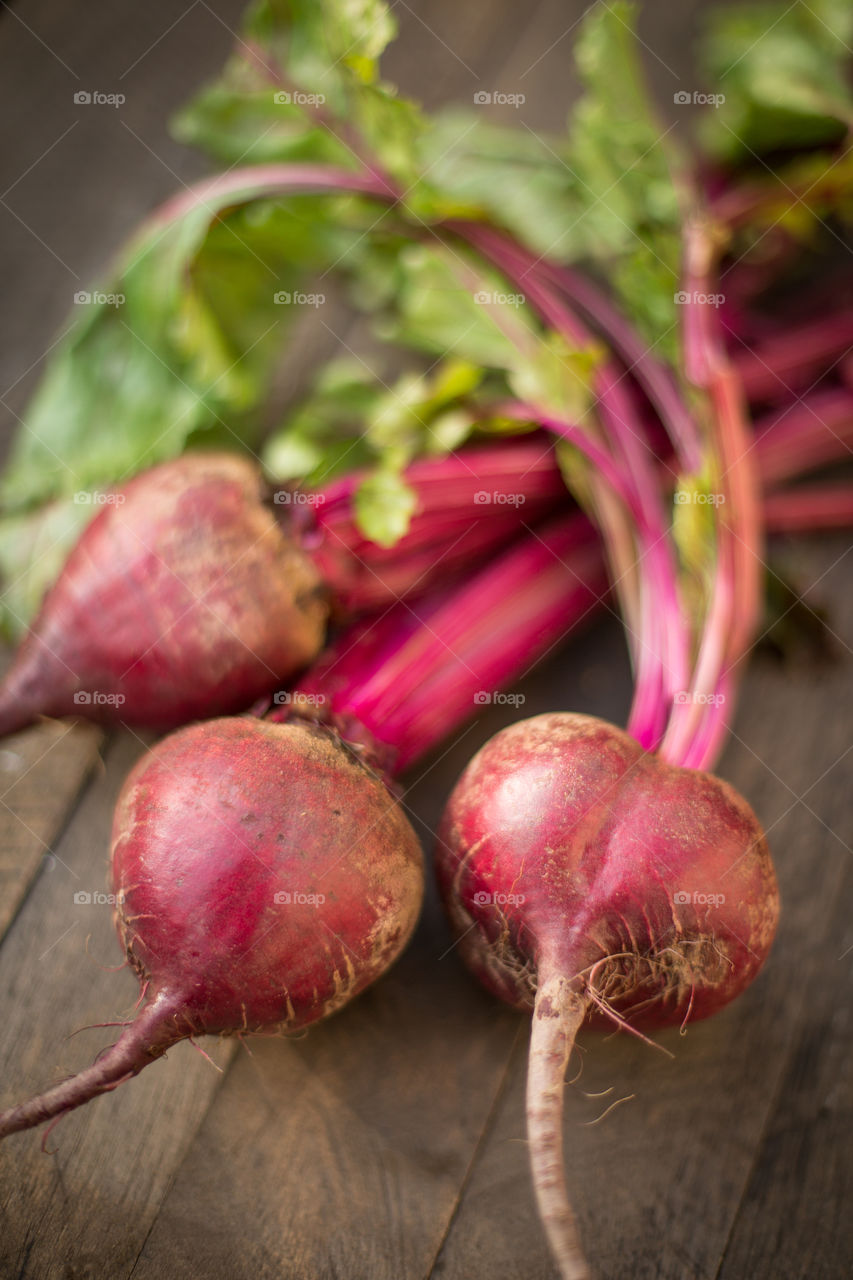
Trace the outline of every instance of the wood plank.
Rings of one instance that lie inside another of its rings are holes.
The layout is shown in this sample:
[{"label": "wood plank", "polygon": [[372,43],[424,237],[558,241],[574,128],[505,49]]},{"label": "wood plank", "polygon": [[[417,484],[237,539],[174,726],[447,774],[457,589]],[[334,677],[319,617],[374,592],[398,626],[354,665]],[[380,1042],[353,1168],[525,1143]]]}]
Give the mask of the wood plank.
[{"label": "wood plank", "polygon": [[[0,185],[0,268],[5,300],[0,313],[0,396],[9,407],[0,424],[5,441],[35,384],[44,354],[71,317],[74,292],[100,282],[111,257],[146,212],[175,189],[206,170],[204,158],[171,140],[166,123],[178,105],[221,65],[244,7],[243,0],[213,0],[177,7],[168,0],[135,5],[125,0],[90,0],[82,23],[79,10],[58,0],[33,0],[4,10],[0,62],[0,153],[3,157],[3,180]],[[120,108],[76,105],[72,96],[79,89],[124,94],[127,100]]]},{"label": "wood plank", "polygon": [[806,1275],[815,1280],[828,1280],[853,1273],[853,1168],[853,1058],[851,1054],[850,998],[853,961],[851,906],[853,902],[853,872],[849,861],[831,913],[829,905],[823,933],[820,919],[812,918],[811,952],[799,966],[789,965],[789,975],[802,1000],[802,1014],[758,1154],[719,1273],[720,1280],[736,1280],[744,1275],[760,1280],[797,1280]]},{"label": "wood plank", "polygon": [[439,937],[425,929],[398,968],[349,1010],[309,1034],[302,1043],[251,1042],[252,1058],[239,1056],[160,1213],[133,1274],[143,1280],[168,1274],[176,1278],[210,1274],[288,1278],[370,1276],[374,1280],[423,1276],[440,1243],[441,1234],[502,1075],[514,1020],[462,985],[451,966],[434,964]]},{"label": "wood plank", "polygon": [[[842,666],[819,686],[807,712],[810,734],[804,742],[797,709],[779,690],[777,724],[781,741],[793,740],[782,760],[797,756],[797,770],[776,767],[776,751],[766,759],[803,800],[794,802],[795,828],[786,842],[785,856],[799,865],[785,899],[785,917],[774,962],[780,984],[773,1010],[783,1025],[795,1015],[795,1025],[789,1031],[790,1045],[744,1196],[720,1270],[720,1280],[735,1280],[744,1274],[759,1280],[796,1280],[805,1274],[818,1280],[853,1274],[853,1218],[849,1212],[853,1191],[853,1079],[850,1008],[853,973],[853,819],[850,800],[851,760],[853,756],[850,674],[852,653],[837,641]],[[845,559],[821,585],[821,594],[831,605],[834,629],[851,645],[849,549]],[[841,630],[836,621],[843,601],[848,626]],[[812,733],[827,743],[812,751]]]},{"label": "wood plank", "polygon": [[82,786],[98,759],[102,735],[96,727],[49,721],[0,742],[0,941],[5,934],[22,903],[29,887],[41,868],[52,871],[58,862],[53,848]]},{"label": "wood plank", "polygon": [[[830,1189],[831,1169],[821,1168],[820,1133],[834,1123],[848,1121],[829,1150],[849,1168],[850,1073],[838,1061],[848,1047],[849,968],[836,959],[852,941],[849,925],[850,794],[839,786],[853,713],[849,649],[843,657],[831,672],[785,671],[765,660],[752,662],[733,741],[719,771],[750,799],[768,831],[780,878],[784,911],[779,937],[765,972],[738,1002],[713,1021],[656,1037],[677,1056],[671,1061],[627,1037],[583,1034],[583,1075],[566,1093],[567,1169],[572,1198],[597,1276],[666,1280],[715,1276],[776,1095],[782,1097],[768,1143],[764,1179],[758,1173],[726,1276],[847,1275],[853,1266],[844,1183]],[[525,1053],[519,1046],[508,1085],[434,1272],[436,1280],[498,1274],[505,1280],[552,1280],[554,1273],[536,1218],[528,1171],[524,1127]],[[836,540],[800,552],[809,583],[821,580],[818,597],[832,602],[833,624],[848,645],[853,641],[853,612],[844,542]],[[811,1042],[823,1037],[825,1063],[800,1109],[793,1098]],[[767,1211],[767,1178],[782,1156],[792,1157],[796,1149],[802,1161],[783,1178],[774,1209]],[[796,1220],[785,1216],[807,1170],[811,1170],[811,1193]],[[798,1229],[802,1233],[789,1271],[773,1244],[780,1230],[787,1249]],[[819,1247],[826,1269],[814,1271],[812,1231],[820,1224],[827,1232]],[[587,1127],[614,1099],[635,1095],[594,1127]],[[822,1104],[831,1108],[817,1131],[810,1124]],[[750,1248],[750,1229],[765,1214],[766,1220]],[[817,1010],[809,1011],[811,990],[822,988]],[[787,1133],[788,1148],[780,1150],[772,1134]],[[819,1217],[814,1202],[822,1191],[828,1202]],[[583,1096],[613,1089],[604,1099]]]}]

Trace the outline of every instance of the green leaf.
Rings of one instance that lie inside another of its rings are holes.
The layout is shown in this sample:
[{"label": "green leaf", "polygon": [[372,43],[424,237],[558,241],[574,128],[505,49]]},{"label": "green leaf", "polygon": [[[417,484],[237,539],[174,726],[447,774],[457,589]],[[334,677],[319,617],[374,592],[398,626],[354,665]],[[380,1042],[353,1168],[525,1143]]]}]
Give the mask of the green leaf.
[{"label": "green leaf", "polygon": [[[179,136],[205,145],[217,158],[235,161],[304,158],[353,166],[355,151],[388,171],[406,190],[404,205],[418,225],[457,215],[487,217],[505,227],[538,253],[597,266],[632,312],[643,334],[665,358],[677,359],[674,299],[680,268],[679,204],[670,169],[674,155],[645,90],[633,27],[633,7],[621,1],[592,7],[582,26],[575,54],[584,89],[565,137],[551,138],[524,129],[491,125],[485,108],[445,111],[429,122],[380,77],[379,58],[395,30],[387,7],[376,0],[266,0],[250,11],[246,36],[218,83],[204,92],[178,120]],[[420,343],[426,328],[458,341],[465,325],[452,322],[453,300],[447,296],[442,317],[434,283],[419,312],[407,301],[408,328],[400,328],[399,340]],[[398,240],[358,275],[359,300],[373,306],[393,300],[401,282],[391,266],[402,248]],[[475,324],[469,350],[476,350],[483,330]],[[275,92],[289,97],[276,111]]]},{"label": "green leaf", "polygon": [[[530,248],[553,259],[596,266],[648,342],[656,344],[659,356],[675,361],[678,354],[674,296],[680,284],[681,213],[675,177],[683,163],[656,114],[643,77],[634,30],[634,7],[620,2],[593,6],[581,27],[574,54],[584,91],[573,112],[566,137],[552,138],[523,128],[495,127],[480,110],[442,112],[420,142],[422,171],[426,171],[435,211],[454,202],[507,228]],[[409,201],[426,217],[430,204],[415,193]]]},{"label": "green leaf", "polygon": [[379,58],[396,33],[396,22],[383,0],[263,0],[251,9],[245,24],[246,40],[241,41],[219,80],[206,88],[176,116],[173,126],[177,138],[204,147],[214,158],[231,164],[303,159],[354,166],[353,142],[406,188],[416,180],[416,142],[425,125],[415,105],[397,96],[396,88],[380,79]]},{"label": "green leaf", "polygon": [[[381,0],[259,0],[248,13],[244,35],[218,81],[204,90],[176,121],[177,131],[232,167],[194,204],[180,195],[169,212],[148,223],[122,257],[107,288],[122,301],[86,306],[53,354],[15,443],[0,494],[11,517],[28,516],[34,506],[103,486],[199,441],[257,447],[280,351],[299,308],[289,303],[316,273],[333,269],[348,280],[355,303],[373,312],[382,337],[441,359],[430,373],[406,372],[389,387],[364,369],[334,365],[320,380],[315,393],[270,440],[263,459],[275,476],[319,483],[354,467],[374,468],[359,510],[383,542],[410,518],[400,470],[411,458],[455,448],[509,391],[580,421],[589,410],[596,349],[577,350],[546,332],[518,292],[466,250],[408,242],[427,222],[461,212],[487,215],[540,253],[587,264],[606,276],[650,343],[675,359],[674,302],[680,254],[678,198],[669,167],[672,158],[643,86],[629,7],[619,1],[593,8],[584,22],[577,55],[585,90],[566,137],[549,139],[491,125],[483,113],[446,113],[433,127],[382,78],[379,60],[395,29],[390,10]],[[353,167],[365,160],[388,172],[407,194],[400,207],[382,214],[374,201],[355,196],[273,197],[241,163],[302,160]],[[5,528],[8,570],[28,569],[27,546],[39,542],[13,523]],[[489,419],[490,430],[524,430],[524,426]]]},{"label": "green leaf", "polygon": [[592,382],[595,370],[606,354],[602,347],[595,345],[582,349],[570,347],[562,335],[547,332],[533,357],[519,364],[509,377],[510,385],[520,400],[550,408],[567,421],[575,423],[583,422],[590,410],[593,395]]},{"label": "green leaf", "polygon": [[383,469],[374,473],[363,481],[356,492],[355,502],[358,525],[365,536],[384,547],[393,546],[408,530],[411,518],[417,505],[417,496],[413,489],[406,483],[398,471]]},{"label": "green leaf", "polygon": [[173,118],[172,131],[177,140],[204,150],[218,163],[229,166],[303,160],[351,166],[352,158],[349,149],[328,130],[310,121],[297,103],[284,101],[284,92],[267,82],[258,85],[247,75],[244,62],[234,60],[221,81],[206,88]]},{"label": "green leaf", "polygon": [[347,358],[329,363],[318,379],[313,392],[266,445],[262,456],[267,471],[277,479],[299,479],[311,484],[323,484],[344,470],[350,471],[365,466],[399,470],[415,457],[445,453],[455,448],[469,436],[478,417],[477,407],[464,403],[482,382],[482,371],[458,361],[440,362],[429,376],[414,371],[402,374],[389,387],[356,360]]},{"label": "green leaf", "polygon": [[620,2],[596,6],[584,23],[574,54],[586,89],[571,118],[568,145],[573,170],[586,204],[575,230],[581,250],[606,268],[621,304],[648,342],[658,344],[658,354],[673,361],[678,359],[674,295],[680,285],[681,213],[676,179],[684,162],[657,116],[644,80],[634,28],[635,6]]},{"label": "green leaf", "polygon": [[372,411],[384,393],[382,385],[366,367],[357,360],[349,357],[335,360],[326,365],[317,378],[312,394],[290,414],[286,423],[266,442],[261,455],[265,469],[276,480],[299,480],[314,485],[325,483],[345,469],[351,470],[368,464],[374,459],[363,435],[365,417]]},{"label": "green leaf", "polygon": [[420,170],[428,176],[428,191],[411,194],[408,202],[426,219],[464,214],[488,218],[510,230],[532,249],[560,260],[571,260],[582,251],[572,229],[579,213],[577,184],[564,156],[566,140],[533,133],[522,126],[511,128],[491,124],[483,111],[452,109],[439,112],[419,142]]},{"label": "green leaf", "polygon": [[[530,342],[531,318],[522,315],[523,303],[521,295],[509,289],[497,274],[478,269],[477,274],[466,258],[440,246],[408,245],[395,253],[393,264],[393,309],[377,327],[382,338],[442,356],[450,355],[470,364],[500,369],[513,366],[518,357],[517,344]],[[361,271],[371,270],[368,258]]]},{"label": "green leaf", "polygon": [[[253,204],[232,206],[244,193],[222,192],[167,225],[150,228],[133,242],[107,289],[120,302],[79,305],[80,317],[50,357],[46,374],[26,412],[1,485],[5,509],[18,512],[42,501],[118,481],[149,464],[179,454],[190,439],[213,429],[223,432],[233,447],[255,444],[260,430],[260,414],[288,329],[300,311],[299,299],[322,296],[302,291],[309,273],[345,257],[350,246],[358,242],[373,210],[355,198],[297,196],[290,200],[257,199]],[[282,296],[297,302],[282,306]]]},{"label": "green leaf", "polygon": [[424,444],[424,452],[429,453],[448,453],[462,445],[470,436],[474,422],[471,411],[461,409],[449,409],[438,414],[429,424],[429,437]]},{"label": "green leaf", "polygon": [[709,84],[726,99],[716,110],[708,112],[704,124],[703,141],[716,155],[728,160],[748,160],[751,154],[838,143],[853,126],[853,94],[850,77],[850,47],[853,42],[853,9],[847,0],[815,0],[787,5],[776,0],[772,3],[750,4],[714,9],[702,47],[702,61]]},{"label": "green leaf", "polygon": [[279,481],[296,480],[309,475],[322,467],[324,454],[320,441],[308,434],[291,429],[276,434],[266,445],[263,452],[264,468]]}]

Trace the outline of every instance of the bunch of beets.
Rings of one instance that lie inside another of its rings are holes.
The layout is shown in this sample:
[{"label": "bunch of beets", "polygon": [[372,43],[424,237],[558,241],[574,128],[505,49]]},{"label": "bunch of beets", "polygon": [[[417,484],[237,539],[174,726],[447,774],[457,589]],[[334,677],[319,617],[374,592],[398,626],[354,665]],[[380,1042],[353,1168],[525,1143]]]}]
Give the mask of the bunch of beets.
[{"label": "bunch of beets", "polygon": [[[532,1175],[542,1221],[562,1277],[589,1275],[563,1184],[561,1111],[564,1077],[575,1036],[587,1020],[636,1034],[713,1015],[757,977],[773,942],[779,907],[775,874],[762,829],[746,801],[713,773],[761,611],[763,534],[853,524],[853,489],[793,481],[844,456],[853,437],[853,392],[833,367],[848,338],[849,315],[822,316],[773,332],[750,309],[748,279],[742,285],[736,343],[708,298],[725,263],[725,209],[738,204],[730,191],[692,215],[684,229],[683,367],[676,373],[653,357],[599,285],[528,251],[496,227],[455,219],[439,229],[523,289],[543,323],[574,344],[594,338],[608,353],[594,372],[595,422],[568,422],[532,401],[493,406],[520,431],[410,465],[407,477],[418,501],[408,534],[388,549],[360,535],[353,507],[359,476],[334,481],[316,502],[276,503],[259,469],[244,455],[195,452],[136,475],[83,531],[0,689],[0,733],[16,733],[43,716],[79,715],[167,732],[126,779],[115,813],[110,864],[119,938],[142,988],[137,1015],[89,1069],[0,1114],[0,1137],[49,1122],[131,1078],[184,1037],[294,1032],[335,1012],[386,971],[410,938],[423,901],[424,860],[393,780],[474,713],[477,690],[507,686],[614,593],[625,623],[636,688],[627,730],[564,710],[518,722],[495,736],[470,762],[447,801],[434,860],[442,895],[467,966],[493,994],[532,1015],[527,1110]],[[383,176],[268,166],[270,192],[354,189],[394,204],[393,184]],[[685,563],[674,535],[673,510],[686,497],[713,493],[703,573]],[[583,511],[568,494],[554,450],[557,439],[572,445],[585,477]],[[522,496],[523,501],[482,505],[482,490]]]}]

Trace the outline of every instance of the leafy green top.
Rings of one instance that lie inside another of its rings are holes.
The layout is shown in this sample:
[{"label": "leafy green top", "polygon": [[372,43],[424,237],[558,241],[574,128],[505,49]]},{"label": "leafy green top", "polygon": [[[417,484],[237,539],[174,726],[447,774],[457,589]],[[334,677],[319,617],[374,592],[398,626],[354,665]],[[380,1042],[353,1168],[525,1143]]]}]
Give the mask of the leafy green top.
[{"label": "leafy green top", "polygon": [[[474,392],[485,402],[509,393],[582,418],[589,410],[594,350],[572,350],[535,320],[523,300],[470,254],[428,234],[451,216],[484,219],[503,227],[538,255],[591,268],[606,282],[648,346],[676,366],[682,161],[644,90],[631,5],[619,0],[593,7],[583,21],[574,52],[582,93],[560,137],[494,125],[479,108],[446,110],[430,120],[381,77],[380,59],[396,28],[384,0],[255,0],[225,70],[177,116],[175,133],[230,168],[223,179],[155,214],[123,252],[98,300],[79,306],[27,411],[0,488],[0,570],[12,585],[5,598],[5,622],[12,631],[22,628],[93,505],[73,500],[193,445],[213,442],[257,450],[268,431],[276,369],[303,296],[321,297],[333,272],[385,341],[442,359],[439,368],[391,377],[338,362],[319,374],[315,393],[269,439],[262,457],[278,477],[320,482],[357,462],[376,469],[358,497],[359,519],[367,535],[387,544],[404,532],[411,503],[400,470],[418,454],[453,448],[483,420]],[[737,8],[716,19],[706,52],[712,78],[725,81],[726,108],[709,114],[715,152],[730,157],[790,140],[834,141],[849,127],[852,112],[841,47],[851,38],[853,14],[844,0],[812,0],[811,6]],[[283,176],[306,164],[319,180],[288,196]],[[319,181],[330,165],[354,186],[374,183],[375,194],[343,190],[344,180]]]}]

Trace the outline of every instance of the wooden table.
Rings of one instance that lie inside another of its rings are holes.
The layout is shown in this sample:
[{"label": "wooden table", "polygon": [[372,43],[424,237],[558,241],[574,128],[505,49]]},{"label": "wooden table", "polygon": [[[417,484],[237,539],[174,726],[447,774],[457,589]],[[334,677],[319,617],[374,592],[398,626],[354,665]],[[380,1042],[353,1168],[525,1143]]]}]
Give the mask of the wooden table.
[{"label": "wooden table", "polygon": [[[186,1043],[134,1082],[62,1121],[45,1156],[35,1134],[17,1136],[0,1147],[1,1275],[56,1280],[222,1276],[336,1280],[542,1280],[553,1275],[529,1191],[523,1121],[526,1022],[482,994],[461,967],[433,894],[412,948],[391,974],[350,1008],[300,1040],[206,1045],[215,1065]],[[749,797],[769,831],[785,898],[781,936],[765,972],[737,1005],[712,1022],[661,1037],[674,1061],[625,1037],[582,1036],[584,1075],[566,1094],[569,1182],[589,1252],[603,1278],[817,1279],[853,1275],[853,1059],[850,1036],[853,953],[850,745],[853,597],[848,539],[779,543],[770,564],[794,576],[808,607],[827,607],[838,657],[828,666],[781,667],[762,655],[754,658],[721,772]],[[150,206],[203,170],[203,161],[167,138],[167,115],[223,60],[242,0],[198,0],[194,3],[32,0],[0,10],[0,127],[4,136],[0,364],[6,433],[11,431],[76,291],[97,281],[111,252]],[[74,904],[74,894],[103,888],[110,814],[122,778],[146,745],[129,732],[106,739],[94,730],[47,723],[0,747],[0,1013],[3,1102],[12,1101],[87,1063],[111,1033],[81,1026],[127,1015],[137,995],[129,972],[109,970],[120,959],[107,908]],[[568,59],[579,2],[398,0],[402,36],[388,64],[393,77],[431,104],[490,88],[525,93],[524,121],[558,128],[567,94]],[[623,719],[630,691],[619,625],[609,616],[523,683],[526,714],[562,706]],[[444,797],[471,752],[516,712],[494,709],[406,780],[406,801],[429,852]],[[690,80],[687,44],[700,5],[647,6],[642,29],[663,101]],[[122,109],[71,107],[79,88],[126,94]],[[334,348],[334,336],[303,333],[290,369]],[[606,1104],[588,1095],[607,1088],[635,1097],[589,1128]]]}]

